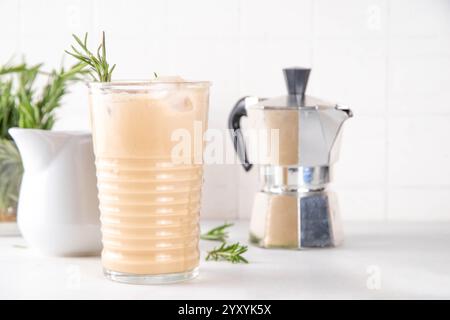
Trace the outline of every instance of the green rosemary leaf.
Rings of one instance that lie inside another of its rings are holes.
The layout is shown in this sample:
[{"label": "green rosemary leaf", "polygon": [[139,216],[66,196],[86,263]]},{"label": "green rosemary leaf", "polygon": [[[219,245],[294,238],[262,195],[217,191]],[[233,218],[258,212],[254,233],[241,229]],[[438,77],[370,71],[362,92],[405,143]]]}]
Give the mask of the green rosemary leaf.
[{"label": "green rosemary leaf", "polygon": [[106,58],[106,46],[105,33],[103,30],[102,35],[102,46],[101,44],[102,52],[102,57],[104,62],[106,63],[107,59]]},{"label": "green rosemary leaf", "polygon": [[109,68],[109,63],[107,62],[106,45],[106,41],[105,32],[102,32],[102,40],[99,46],[97,47],[96,54],[92,53],[88,48],[88,33],[85,33],[83,42],[79,37],[74,34],[72,35],[75,41],[79,48],[77,49],[75,46],[71,45],[72,52],[66,50],[65,52],[73,57],[79,61],[85,64],[90,66],[89,70],[89,74],[94,81],[105,82],[110,82],[111,80],[112,72],[114,71],[115,65],[111,68]]},{"label": "green rosemary leaf", "polygon": [[109,71],[109,76],[108,81],[111,81],[111,75],[114,70],[116,66],[116,64],[114,64]]},{"label": "green rosemary leaf", "polygon": [[24,63],[17,65],[11,65],[8,63],[0,67],[0,75],[3,75],[8,74],[21,72],[25,70],[26,68],[26,64]]},{"label": "green rosemary leaf", "polygon": [[214,228],[203,234],[199,237],[203,240],[220,241],[225,242],[228,237],[228,231],[226,231],[226,229],[234,225],[231,223],[224,223],[224,224]]},{"label": "green rosemary leaf", "polygon": [[208,261],[212,260],[215,261],[228,261],[232,263],[248,263],[248,260],[241,255],[248,251],[248,247],[240,244],[241,243],[237,242],[230,245],[223,243],[219,246],[208,252],[206,259]]},{"label": "green rosemary leaf", "polygon": [[10,207],[15,207],[17,204],[17,196],[19,189],[22,176],[23,170],[20,154],[16,147],[14,142],[11,140],[0,138],[0,210],[0,214],[6,209]]}]

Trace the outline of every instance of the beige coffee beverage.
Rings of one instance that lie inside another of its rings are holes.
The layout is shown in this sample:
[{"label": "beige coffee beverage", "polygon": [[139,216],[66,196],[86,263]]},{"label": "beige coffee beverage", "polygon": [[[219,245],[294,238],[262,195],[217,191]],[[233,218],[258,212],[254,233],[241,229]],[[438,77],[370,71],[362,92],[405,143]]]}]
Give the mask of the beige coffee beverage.
[{"label": "beige coffee beverage", "polygon": [[[178,77],[161,79],[145,82],[90,83],[90,106],[100,205],[103,243],[102,262],[106,276],[114,280],[133,283],[162,283],[189,279],[196,276],[199,262],[199,216],[202,181],[202,163],[195,156],[194,128],[200,125],[202,132],[207,129],[207,116],[209,97],[209,83],[184,81]],[[172,150],[179,141],[175,141],[173,135],[176,130],[189,133],[192,153],[182,162],[172,160]]]}]

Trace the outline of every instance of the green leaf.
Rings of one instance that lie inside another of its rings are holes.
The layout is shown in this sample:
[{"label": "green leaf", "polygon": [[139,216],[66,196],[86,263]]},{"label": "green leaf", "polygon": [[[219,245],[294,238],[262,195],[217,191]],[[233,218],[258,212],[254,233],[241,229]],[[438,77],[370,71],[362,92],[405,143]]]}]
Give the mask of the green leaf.
[{"label": "green leaf", "polygon": [[[25,62],[17,66],[9,65],[6,67],[0,67],[3,76],[0,74],[0,138],[11,139],[7,129],[14,127],[45,129],[51,129],[55,121],[54,112],[61,104],[61,100],[68,90],[68,85],[73,81],[77,81],[83,78],[88,72],[86,63],[80,62],[66,70],[64,67],[47,72],[42,71],[42,64],[28,65]],[[47,82],[43,87],[39,88],[35,84],[38,76],[43,76],[47,77]]]},{"label": "green leaf", "polygon": [[19,191],[23,170],[20,154],[17,149],[13,141],[5,139],[0,139],[0,214],[7,210],[9,208],[13,208],[17,206],[17,196]]},{"label": "green leaf", "polygon": [[225,230],[234,225],[231,223],[223,223],[225,224],[219,226],[212,229],[207,232],[200,235],[200,239],[205,240],[218,241],[220,241],[225,242],[228,237],[228,231]]},{"label": "green leaf", "polygon": [[107,61],[106,47],[105,32],[102,32],[102,40],[96,51],[96,55],[89,50],[87,46],[88,35],[86,32],[83,41],[77,36],[73,35],[75,41],[79,48],[75,48],[75,46],[71,45],[72,52],[66,50],[66,53],[70,55],[79,61],[85,64],[90,66],[89,74],[94,81],[107,82],[111,82],[112,71],[113,73],[115,65],[111,68],[109,68],[109,64]]},{"label": "green leaf", "polygon": [[248,263],[248,260],[241,255],[248,251],[248,247],[240,244],[239,242],[232,244],[226,244],[224,241],[221,245],[208,252],[206,259],[207,261],[211,260],[216,261],[228,261],[232,263]]}]

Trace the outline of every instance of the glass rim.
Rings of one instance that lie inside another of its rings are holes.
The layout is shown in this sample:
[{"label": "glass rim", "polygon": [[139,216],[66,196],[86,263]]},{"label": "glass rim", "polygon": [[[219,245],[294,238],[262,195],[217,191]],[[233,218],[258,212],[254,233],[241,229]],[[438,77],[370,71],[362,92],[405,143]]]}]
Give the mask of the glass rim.
[{"label": "glass rim", "polygon": [[210,81],[196,81],[192,80],[174,81],[168,80],[164,81],[150,80],[137,80],[133,79],[129,80],[126,79],[122,80],[116,80],[108,82],[88,81],[85,82],[89,89],[112,89],[120,87],[123,88],[137,88],[135,87],[145,88],[157,86],[188,86],[209,87],[212,85]]}]

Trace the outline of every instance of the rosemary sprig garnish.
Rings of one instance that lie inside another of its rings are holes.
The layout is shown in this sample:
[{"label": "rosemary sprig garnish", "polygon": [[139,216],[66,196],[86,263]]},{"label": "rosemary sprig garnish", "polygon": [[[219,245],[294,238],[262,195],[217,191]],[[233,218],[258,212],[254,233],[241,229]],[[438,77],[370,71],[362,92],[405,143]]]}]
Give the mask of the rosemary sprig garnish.
[{"label": "rosemary sprig garnish", "polygon": [[233,223],[226,223],[224,224],[219,226],[212,229],[207,232],[200,235],[200,239],[205,240],[218,241],[225,242],[228,237],[228,231],[225,230],[233,225]]},{"label": "rosemary sprig garnish", "polygon": [[74,34],[72,35],[76,42],[79,47],[79,50],[73,45],[71,46],[72,52],[66,50],[65,52],[78,60],[83,63],[89,66],[89,74],[94,81],[101,82],[110,82],[112,74],[116,66],[115,63],[111,68],[107,61],[106,50],[105,31],[102,34],[102,41],[97,50],[96,54],[92,53],[88,48],[87,40],[88,36],[88,33],[85,33],[83,42],[79,37]]},{"label": "rosemary sprig garnish", "polygon": [[228,245],[225,243],[223,243],[219,246],[208,252],[206,259],[207,261],[211,260],[216,261],[228,261],[232,263],[248,263],[248,260],[241,255],[248,251],[248,247],[240,244],[241,243],[237,242],[236,243]]}]

